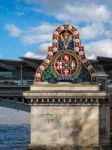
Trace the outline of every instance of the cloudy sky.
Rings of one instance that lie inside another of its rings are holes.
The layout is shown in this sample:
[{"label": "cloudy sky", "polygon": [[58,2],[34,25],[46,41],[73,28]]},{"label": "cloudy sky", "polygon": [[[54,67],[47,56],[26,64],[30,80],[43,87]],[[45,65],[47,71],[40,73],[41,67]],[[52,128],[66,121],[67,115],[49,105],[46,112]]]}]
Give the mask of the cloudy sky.
[{"label": "cloudy sky", "polygon": [[101,56],[112,57],[112,0],[54,0],[0,0],[0,54],[0,58],[16,59],[20,56],[39,57],[45,57],[47,52],[47,48],[51,43],[51,36],[54,30],[57,26],[65,23],[70,24],[74,26],[79,30],[81,37],[82,45],[84,45],[86,52],[86,56],[90,58],[94,58],[97,56]]},{"label": "cloudy sky", "polygon": [[[92,59],[97,56],[101,56],[112,57],[112,0],[0,0],[0,58],[6,59],[16,59],[20,56],[25,56],[41,58],[45,57],[47,52],[47,48],[51,43],[51,37],[54,30],[58,25],[61,25],[66,23],[75,26],[79,30],[81,38],[82,44],[85,48],[86,52],[86,56]],[[0,123],[29,123],[29,114],[20,111],[4,108],[0,108]]]}]

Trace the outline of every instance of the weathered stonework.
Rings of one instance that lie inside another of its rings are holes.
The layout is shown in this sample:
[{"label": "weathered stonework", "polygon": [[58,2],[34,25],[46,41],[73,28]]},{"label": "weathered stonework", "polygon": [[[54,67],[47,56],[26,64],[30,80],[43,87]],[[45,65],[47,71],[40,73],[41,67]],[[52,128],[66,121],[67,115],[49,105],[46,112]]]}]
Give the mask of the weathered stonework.
[{"label": "weathered stonework", "polygon": [[[31,107],[31,143],[29,147],[29,149],[33,149],[35,146],[35,150],[40,148],[45,149],[61,149],[61,148],[65,149],[67,148],[72,150],[76,149],[77,150],[77,147],[81,149],[92,149],[92,147],[96,146],[95,150],[99,148],[97,146],[101,144],[101,143],[108,144],[109,144],[109,139],[107,136],[108,134],[104,135],[104,136],[106,140],[102,140],[102,138],[99,133],[100,133],[100,127],[103,123],[104,119],[101,118],[100,117],[100,112],[103,111],[102,115],[103,117],[104,118],[107,114],[108,116],[108,102],[108,98],[105,92],[100,92],[97,85],[91,85],[86,86],[81,84],[79,86],[79,90],[81,86],[81,91],[76,90],[68,91],[66,89],[70,89],[71,84],[67,84],[64,89],[60,88],[60,84],[59,87],[57,84],[57,91],[53,90],[54,85],[50,84],[51,85],[47,85],[51,88],[49,90],[44,88],[43,86],[43,90],[39,90],[39,86],[41,87],[42,85],[38,85],[37,89],[32,87],[30,92],[25,92],[24,95],[29,100]],[[104,122],[103,128],[104,126],[109,134],[108,128],[109,130],[109,118],[108,121]],[[74,89],[77,88],[77,85],[74,85]],[[87,91],[90,87],[91,91]],[[92,89],[93,86],[93,91]]]},{"label": "weathered stonework", "polygon": [[69,106],[59,106],[61,107],[53,106],[44,107],[42,106],[38,107],[32,106],[31,111],[32,112],[31,117],[31,124],[32,122],[31,131],[31,144],[34,145],[43,145],[55,147],[67,145],[73,146],[80,145],[89,145],[94,144],[98,145],[99,143],[99,107],[97,106],[84,106],[86,107],[81,106],[77,106],[73,107]]}]

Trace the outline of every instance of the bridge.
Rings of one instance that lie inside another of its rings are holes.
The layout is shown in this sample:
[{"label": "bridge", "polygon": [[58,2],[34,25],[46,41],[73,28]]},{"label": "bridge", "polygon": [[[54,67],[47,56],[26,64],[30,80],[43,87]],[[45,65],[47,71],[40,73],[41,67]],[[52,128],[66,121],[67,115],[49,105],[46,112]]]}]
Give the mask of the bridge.
[{"label": "bridge", "polygon": [[29,105],[27,100],[23,97],[22,93],[24,93],[22,92],[29,89],[29,87],[27,86],[15,86],[11,85],[13,86],[0,86],[0,107],[3,107],[15,109],[23,111],[30,112],[30,105]]},{"label": "bridge", "polygon": [[18,102],[17,100],[10,101],[12,100],[4,99],[0,98],[0,107],[3,107],[15,109],[23,111],[30,112],[30,105],[22,102]]}]

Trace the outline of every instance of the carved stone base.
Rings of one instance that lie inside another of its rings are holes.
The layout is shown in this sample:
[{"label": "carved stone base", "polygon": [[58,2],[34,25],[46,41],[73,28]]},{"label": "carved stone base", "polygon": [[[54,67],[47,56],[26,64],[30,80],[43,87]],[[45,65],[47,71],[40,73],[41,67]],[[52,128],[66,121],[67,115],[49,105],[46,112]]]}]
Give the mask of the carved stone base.
[{"label": "carved stone base", "polygon": [[[56,146],[58,147],[52,147],[48,146],[50,147],[44,146],[35,146],[29,145],[28,150],[102,150],[101,146],[97,145],[85,146],[75,146],[73,147],[68,145],[60,147]],[[108,150],[109,150],[109,149],[108,148]]]},{"label": "carved stone base", "polygon": [[[98,145],[103,143],[107,144],[109,143],[109,137],[105,136],[105,141],[103,142],[99,135],[100,131],[101,125],[103,125],[100,118],[104,118],[103,116],[109,115],[109,107],[107,107],[109,102],[107,97],[106,92],[99,92],[98,86],[88,85],[75,85],[67,84],[63,86],[62,84],[54,85],[49,84],[45,86],[41,85],[31,88],[31,91],[22,93],[29,101],[31,106],[31,136],[30,141],[31,145],[28,148],[28,150],[105,150]],[[109,124],[109,120],[107,125],[104,124],[104,127],[108,127],[106,134],[108,135]],[[101,117],[101,110],[103,112]],[[104,106],[104,109],[101,107]],[[105,149],[108,150],[110,149]]]}]

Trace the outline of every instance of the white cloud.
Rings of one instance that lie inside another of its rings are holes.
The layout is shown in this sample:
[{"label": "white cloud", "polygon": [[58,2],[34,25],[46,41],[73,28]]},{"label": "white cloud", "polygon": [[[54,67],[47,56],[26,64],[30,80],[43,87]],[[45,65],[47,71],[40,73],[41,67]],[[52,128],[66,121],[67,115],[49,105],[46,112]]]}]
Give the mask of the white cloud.
[{"label": "white cloud", "polygon": [[92,39],[97,38],[105,34],[106,34],[107,31],[106,30],[104,25],[102,24],[97,23],[93,23],[93,24],[88,25],[81,28],[80,29],[79,31],[82,39]]},{"label": "white cloud", "polygon": [[46,33],[50,33],[54,31],[52,30],[54,30],[56,26],[49,23],[44,23],[40,25],[39,26],[30,28],[30,31],[28,32],[35,33],[44,33],[42,32]]},{"label": "white cloud", "polygon": [[94,57],[97,56],[112,57],[112,40],[108,39],[104,40],[101,40],[92,42],[87,45],[85,45],[85,51],[87,55],[89,58],[93,56],[94,54]]},{"label": "white cloud", "polygon": [[36,55],[36,54],[30,51],[29,51],[23,56],[33,58],[40,58],[40,55]]},{"label": "white cloud", "polygon": [[50,47],[52,43],[48,42],[49,43],[43,43],[39,45],[38,50],[42,52],[40,53],[47,53],[49,45]]},{"label": "white cloud", "polygon": [[28,57],[36,58],[45,59],[46,58],[48,50],[48,47],[52,44],[50,43],[42,43],[44,44],[40,44],[38,48],[35,52],[36,53],[34,53],[30,51],[29,51],[23,56]]},{"label": "white cloud", "polygon": [[102,21],[104,22],[108,20],[110,16],[110,12],[109,11],[106,7],[101,5],[102,6],[96,5],[89,5],[91,6],[85,5],[82,6],[78,5],[78,6],[66,4],[63,10],[60,12],[56,14],[55,14],[58,20],[65,21],[73,23],[86,22],[102,22]]},{"label": "white cloud", "polygon": [[44,59],[45,57],[43,55],[39,55],[30,51],[29,51],[23,56],[27,57],[32,58]]},{"label": "white cloud", "polygon": [[22,30],[15,25],[13,24],[7,24],[6,23],[5,28],[9,33],[12,37],[17,37],[21,35],[22,31]]},{"label": "white cloud", "polygon": [[[31,27],[25,30],[23,31],[25,32],[21,32],[21,35],[19,37],[23,44],[28,45],[32,45],[37,44],[37,50],[35,50],[35,53],[34,53],[30,51],[29,51],[23,56],[27,57],[40,58],[42,59],[46,57],[47,56],[48,46],[51,46],[52,35],[54,30],[56,27],[57,26],[48,23],[44,23],[40,25],[35,27]],[[18,30],[18,27],[13,24],[12,26],[12,24],[8,24],[7,27],[9,30],[9,27],[16,27]],[[12,29],[9,33],[12,37],[12,33],[14,38],[15,36],[15,34],[11,32],[13,32]],[[22,29],[19,30],[22,31]],[[16,36],[17,38],[17,35]]]},{"label": "white cloud", "polygon": [[[52,15],[60,21],[66,22],[70,22],[74,24],[82,22],[104,22],[108,21],[110,16],[110,12],[108,8],[112,2],[111,0],[93,0],[95,1],[87,0],[81,0],[77,1],[71,0],[64,0],[64,2],[59,0],[54,1],[50,0],[40,0],[42,1],[36,0],[28,0],[26,1],[33,5],[34,12],[35,10],[36,9],[46,14],[51,15]],[[40,3],[41,7],[41,11],[38,7]],[[37,12],[38,14],[38,11]]]},{"label": "white cloud", "polygon": [[10,36],[15,37],[20,37],[20,40],[26,45],[38,44],[43,43],[50,42],[52,40],[52,36],[53,32],[56,27],[56,25],[53,25],[49,23],[44,23],[40,25],[35,27],[31,27],[27,29],[26,28],[23,33],[23,30],[23,29],[18,28],[16,25],[12,24],[7,24],[5,25],[5,29],[9,32]]},{"label": "white cloud", "polygon": [[22,42],[27,45],[33,44],[37,44],[43,42],[50,41],[51,37],[50,34],[27,34],[29,35],[24,35],[22,38]]},{"label": "white cloud", "polygon": [[91,55],[88,56],[88,54],[86,57],[91,60],[91,59],[95,60],[93,59],[97,59],[96,58],[95,54],[91,54]]},{"label": "white cloud", "polygon": [[52,0],[45,0],[47,1],[43,0],[39,1],[41,0],[25,0],[26,2],[32,4],[33,6],[33,4],[38,6],[39,3],[43,8],[45,11],[53,12],[57,12],[62,9],[63,9],[64,5],[68,4],[73,5],[79,5],[79,6],[83,5],[87,5],[89,6],[95,4],[100,5],[104,5],[108,6],[112,4],[112,1],[110,0],[93,0],[95,1],[87,0],[75,0],[77,1],[73,0],[71,0],[67,1],[69,0],[64,0],[64,2],[59,0],[54,1]]},{"label": "white cloud", "polygon": [[52,45],[51,44],[50,42],[46,43],[48,42],[40,44],[37,50],[36,51],[37,54],[39,54],[43,56],[43,58],[46,58],[48,50],[48,47]]},{"label": "white cloud", "polygon": [[52,40],[52,35],[55,28],[55,26],[51,24],[45,23],[42,24],[36,27],[31,28],[25,32],[27,33],[23,35],[21,39],[24,44],[28,45],[32,44],[36,44],[48,42]]},{"label": "white cloud", "polygon": [[29,51],[23,56],[28,57],[37,58],[37,56],[32,52]]}]

